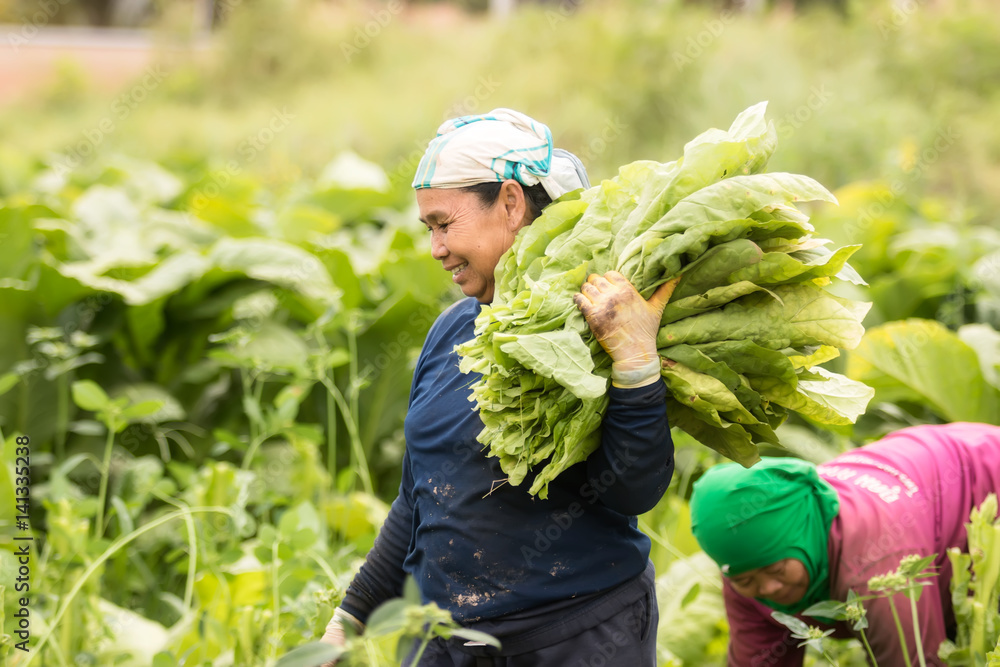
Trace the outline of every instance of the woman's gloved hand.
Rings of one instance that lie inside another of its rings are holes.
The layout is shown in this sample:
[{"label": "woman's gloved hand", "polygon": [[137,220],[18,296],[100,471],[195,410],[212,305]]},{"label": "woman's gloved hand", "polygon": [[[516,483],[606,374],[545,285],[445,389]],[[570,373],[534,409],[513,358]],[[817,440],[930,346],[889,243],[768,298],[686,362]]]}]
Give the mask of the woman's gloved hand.
[{"label": "woman's gloved hand", "polygon": [[657,352],[656,339],[662,313],[680,278],[675,278],[660,286],[647,302],[623,275],[616,271],[610,271],[603,275],[591,274],[574,299],[599,342],[612,359],[612,384],[617,387],[634,388],[651,384],[660,377],[660,360]]},{"label": "woman's gloved hand", "polygon": [[[345,625],[350,625],[354,633],[360,635],[364,630],[364,624],[347,612],[337,607],[333,616],[327,626],[324,634],[320,641],[331,645],[337,647],[343,648],[346,644]],[[334,667],[338,660],[334,660],[329,662],[324,663],[321,667]]]}]

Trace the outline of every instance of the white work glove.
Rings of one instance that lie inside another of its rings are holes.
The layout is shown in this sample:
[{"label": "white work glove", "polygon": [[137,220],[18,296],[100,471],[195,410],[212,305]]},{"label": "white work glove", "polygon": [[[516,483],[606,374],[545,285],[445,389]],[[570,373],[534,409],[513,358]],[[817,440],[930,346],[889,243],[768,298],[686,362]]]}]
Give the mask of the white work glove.
[{"label": "white work glove", "polygon": [[660,359],[657,352],[656,339],[663,311],[680,278],[675,278],[660,286],[647,302],[623,275],[616,271],[610,271],[603,275],[591,274],[579,293],[574,296],[574,301],[583,314],[596,338],[612,359],[612,386],[624,388],[635,388],[651,384],[660,378]]},{"label": "white work glove", "polygon": [[[363,633],[365,627],[363,623],[347,612],[338,607],[334,612],[333,616],[327,626],[324,634],[320,641],[338,647],[344,647],[346,643],[346,639],[344,625],[350,625],[353,629],[355,634],[359,635]],[[322,667],[334,667],[337,661],[335,660],[323,664]]]}]

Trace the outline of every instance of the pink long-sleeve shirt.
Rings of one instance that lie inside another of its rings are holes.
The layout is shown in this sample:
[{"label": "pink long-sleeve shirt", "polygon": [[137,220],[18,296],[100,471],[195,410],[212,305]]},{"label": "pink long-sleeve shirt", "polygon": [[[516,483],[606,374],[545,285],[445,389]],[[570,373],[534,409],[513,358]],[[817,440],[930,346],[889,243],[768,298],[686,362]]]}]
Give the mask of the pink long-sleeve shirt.
[{"label": "pink long-sleeve shirt", "polygon": [[[931,578],[916,604],[927,665],[942,665],[936,651],[955,622],[950,595],[951,568],[946,552],[951,546],[967,551],[966,523],[972,508],[979,505],[990,492],[1000,494],[1000,427],[967,423],[910,427],[896,432],[879,441],[841,455],[818,468],[819,473],[839,493],[840,509],[832,524],[828,543],[831,599],[846,601],[850,588],[860,595],[870,595],[867,583],[871,577],[895,570],[903,557],[912,554],[927,556],[933,554],[939,576]],[[805,651],[786,628],[770,617],[773,610],[751,598],[740,596],[723,576],[725,602],[731,633],[728,659],[730,667],[801,667]],[[899,637],[888,600],[882,598],[865,602],[870,627],[865,631],[880,667],[892,667],[905,665]],[[912,664],[918,664],[909,600],[899,593],[893,599],[905,630]],[[837,622],[833,637],[856,637],[846,622]],[[829,628],[813,618],[799,616],[809,624]]]}]

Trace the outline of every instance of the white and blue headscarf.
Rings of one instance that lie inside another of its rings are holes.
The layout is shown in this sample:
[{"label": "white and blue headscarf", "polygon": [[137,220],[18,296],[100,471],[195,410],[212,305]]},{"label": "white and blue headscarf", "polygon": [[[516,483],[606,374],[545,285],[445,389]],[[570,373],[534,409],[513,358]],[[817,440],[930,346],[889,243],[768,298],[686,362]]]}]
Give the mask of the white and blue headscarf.
[{"label": "white and blue headscarf", "polygon": [[510,109],[498,108],[486,114],[464,116],[446,121],[439,127],[436,138],[431,141],[419,165],[412,185],[413,189],[432,188],[459,188],[486,182],[513,179],[527,187],[540,183],[553,200],[571,190],[590,187],[586,172],[579,159],[567,151],[554,148],[549,128],[524,114]]}]

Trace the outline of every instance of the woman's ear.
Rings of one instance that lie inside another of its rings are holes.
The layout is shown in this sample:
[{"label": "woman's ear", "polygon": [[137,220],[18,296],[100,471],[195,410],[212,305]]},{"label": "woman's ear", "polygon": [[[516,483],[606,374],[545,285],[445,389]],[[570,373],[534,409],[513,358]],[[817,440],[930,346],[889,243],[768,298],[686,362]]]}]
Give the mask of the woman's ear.
[{"label": "woman's ear", "polygon": [[532,222],[528,213],[528,203],[523,189],[520,183],[512,179],[508,179],[502,184],[499,199],[504,211],[509,228],[513,233]]}]

